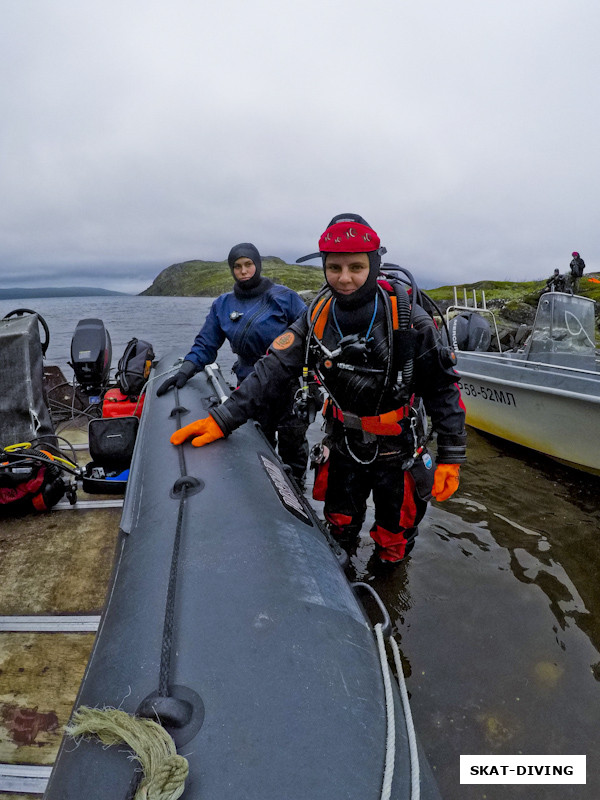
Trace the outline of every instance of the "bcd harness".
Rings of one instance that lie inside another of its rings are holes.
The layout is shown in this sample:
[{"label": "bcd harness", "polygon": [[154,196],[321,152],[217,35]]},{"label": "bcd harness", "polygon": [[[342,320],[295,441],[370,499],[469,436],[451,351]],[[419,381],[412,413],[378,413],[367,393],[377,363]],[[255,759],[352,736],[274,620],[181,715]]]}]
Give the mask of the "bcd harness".
[{"label": "bcd harness", "polygon": [[52,447],[45,444],[46,449],[34,449],[28,442],[8,446],[0,451],[0,511],[22,508],[38,511],[47,511],[60,500],[65,493],[71,503],[75,502],[74,488],[65,483],[62,476],[64,473],[77,474],[76,464],[51,452]]},{"label": "bcd harness", "polygon": [[[328,319],[335,302],[329,289],[324,289],[315,299],[309,311],[310,326],[307,338],[302,378],[302,387],[299,391],[300,398],[308,394],[309,358],[311,348],[317,347],[324,359],[322,363],[328,368],[335,359],[338,369],[367,373],[385,374],[384,382],[374,409],[378,412],[383,399],[390,390],[401,403],[398,408],[371,416],[359,416],[351,412],[344,411],[327,386],[327,378],[318,364],[315,370],[316,375],[328,391],[329,397],[323,408],[323,416],[341,422],[345,430],[363,431],[363,440],[374,442],[380,436],[399,436],[408,432],[401,422],[410,417],[413,458],[418,456],[423,449],[418,440],[417,425],[419,415],[414,407],[414,395],[411,391],[416,332],[412,326],[412,307],[407,293],[399,283],[378,279],[375,311],[379,297],[383,300],[387,325],[388,351],[389,355],[385,370],[344,363],[337,360],[343,351],[343,343],[354,337],[342,337],[336,349],[331,351],[323,344],[322,339]],[[346,445],[349,452],[357,461],[362,461],[352,452],[345,434]]]}]

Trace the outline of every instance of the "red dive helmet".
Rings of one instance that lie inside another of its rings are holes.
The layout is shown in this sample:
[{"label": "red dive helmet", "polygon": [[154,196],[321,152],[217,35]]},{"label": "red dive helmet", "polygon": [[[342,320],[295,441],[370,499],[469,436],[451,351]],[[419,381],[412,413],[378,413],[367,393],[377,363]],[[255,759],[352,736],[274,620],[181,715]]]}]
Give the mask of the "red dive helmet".
[{"label": "red dive helmet", "polygon": [[370,252],[379,250],[380,246],[379,236],[363,218],[355,214],[340,214],[333,218],[319,240],[319,249],[321,253],[332,252],[341,252],[345,253],[354,252]]},{"label": "red dive helmet", "polygon": [[380,238],[365,219],[360,215],[352,213],[338,214],[329,222],[326,229],[319,239],[319,252],[297,258],[296,263],[301,263],[317,257],[321,256],[324,266],[327,253],[337,252],[346,253],[368,253],[370,262],[374,264],[377,259],[377,269],[381,261],[381,256],[387,252],[386,248],[381,246]]},{"label": "red dive helmet", "polygon": [[326,264],[327,255],[331,253],[366,253],[369,261],[369,274],[364,284],[349,296],[338,293],[330,286],[337,303],[343,308],[355,308],[366,303],[376,295],[377,289],[377,278],[379,274],[381,263],[381,256],[386,252],[386,248],[382,247],[379,236],[362,216],[351,213],[339,214],[332,218],[319,240],[319,249],[327,281]]}]

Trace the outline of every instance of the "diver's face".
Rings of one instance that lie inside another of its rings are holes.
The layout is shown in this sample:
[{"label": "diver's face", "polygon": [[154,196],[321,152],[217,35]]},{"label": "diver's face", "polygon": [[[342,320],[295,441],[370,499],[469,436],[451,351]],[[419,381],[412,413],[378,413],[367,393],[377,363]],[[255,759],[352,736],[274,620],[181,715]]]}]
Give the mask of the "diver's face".
[{"label": "diver's face", "polygon": [[325,269],[325,277],[330,287],[340,294],[347,295],[351,294],[363,286],[369,275],[370,267],[368,255],[364,253],[331,253],[326,256]]},{"label": "diver's face", "polygon": [[233,271],[234,276],[237,281],[245,281],[253,277],[256,271],[256,267],[253,261],[246,257],[240,257],[234,262]]}]

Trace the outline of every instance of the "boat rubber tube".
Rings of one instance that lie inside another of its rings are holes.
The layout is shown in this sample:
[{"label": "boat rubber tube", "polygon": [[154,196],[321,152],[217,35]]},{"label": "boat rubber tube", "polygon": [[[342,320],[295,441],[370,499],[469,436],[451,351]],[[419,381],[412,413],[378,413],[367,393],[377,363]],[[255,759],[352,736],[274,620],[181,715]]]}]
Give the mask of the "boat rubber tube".
[{"label": "boat rubber tube", "polygon": [[[389,761],[385,686],[373,628],[331,548],[315,514],[298,491],[258,427],[250,421],[229,438],[205,448],[170,445],[171,432],[206,413],[219,400],[212,383],[202,371],[189,380],[182,389],[157,398],[155,390],[169,370],[177,370],[177,352],[159,361],[150,380],[131,467],[113,574],[95,645],[74,707],[113,708],[161,719],[190,768],[183,796],[186,800],[381,800],[385,766]],[[93,739],[75,742],[65,737],[45,794],[46,800],[125,800],[137,780],[135,766],[120,746],[106,747]],[[395,751],[385,796],[399,800],[411,798],[409,745],[398,687],[392,680]],[[439,800],[439,793],[422,753],[420,795],[423,800]]]}]

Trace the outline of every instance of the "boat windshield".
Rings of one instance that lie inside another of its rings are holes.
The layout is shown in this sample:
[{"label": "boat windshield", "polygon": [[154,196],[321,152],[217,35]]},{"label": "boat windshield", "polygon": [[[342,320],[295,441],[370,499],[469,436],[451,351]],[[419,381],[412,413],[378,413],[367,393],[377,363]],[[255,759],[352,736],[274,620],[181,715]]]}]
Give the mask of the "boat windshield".
[{"label": "boat windshield", "polygon": [[533,330],[526,353],[526,358],[531,361],[539,361],[580,368],[590,368],[595,358],[595,338],[594,301],[580,296],[556,292],[549,292],[541,297],[539,301]]}]

